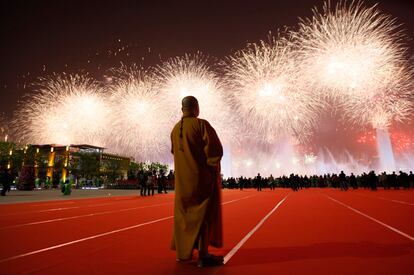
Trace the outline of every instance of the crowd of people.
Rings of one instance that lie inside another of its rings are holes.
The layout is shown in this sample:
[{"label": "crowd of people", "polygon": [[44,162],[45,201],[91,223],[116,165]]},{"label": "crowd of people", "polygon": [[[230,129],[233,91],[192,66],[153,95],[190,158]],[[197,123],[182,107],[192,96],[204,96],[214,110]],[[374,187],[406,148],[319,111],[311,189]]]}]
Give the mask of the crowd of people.
[{"label": "crowd of people", "polygon": [[261,192],[263,188],[275,189],[276,187],[281,188],[290,188],[295,191],[304,188],[316,187],[321,188],[329,187],[344,190],[362,188],[375,190],[379,187],[386,189],[405,189],[414,188],[414,175],[412,171],[408,173],[401,171],[399,173],[393,172],[388,174],[384,172],[377,174],[373,171],[359,175],[356,175],[352,173],[348,175],[342,171],[338,174],[330,174],[306,176],[302,176],[295,174],[290,174],[290,176],[273,177],[273,175],[266,177],[262,177],[259,172],[257,176],[248,178],[243,176],[236,178],[232,177],[222,180],[223,188],[235,189],[254,188]]},{"label": "crowd of people", "polygon": [[163,193],[167,194],[167,189],[173,188],[172,184],[174,177],[172,170],[168,175],[161,169],[158,174],[156,170],[151,171],[147,171],[139,170],[137,176],[138,185],[140,188],[140,196],[153,196],[156,188],[159,194]]},{"label": "crowd of people", "polygon": [[[293,173],[288,176],[275,177],[271,175],[267,177],[262,177],[259,172],[255,177],[236,177],[223,178],[222,183],[222,188],[235,189],[254,188],[261,192],[265,188],[272,190],[276,188],[290,188],[295,191],[304,188],[309,188],[313,187],[324,188],[329,187],[344,190],[361,188],[375,190],[378,188],[391,189],[405,189],[414,188],[414,175],[412,171],[408,173],[402,171],[389,173],[384,172],[377,174],[373,171],[356,175],[354,173],[346,174],[342,171],[338,174],[334,173],[330,174],[306,176],[301,176]],[[160,194],[174,189],[174,173],[172,170],[167,174],[163,171],[146,171],[140,170],[137,174],[137,181],[140,191],[140,196],[151,196],[155,194],[155,190]],[[2,186],[1,195],[4,196],[13,183],[13,178],[10,171],[2,170],[0,173],[0,183]],[[70,194],[71,188],[65,187],[69,184],[61,184],[63,194]]]}]

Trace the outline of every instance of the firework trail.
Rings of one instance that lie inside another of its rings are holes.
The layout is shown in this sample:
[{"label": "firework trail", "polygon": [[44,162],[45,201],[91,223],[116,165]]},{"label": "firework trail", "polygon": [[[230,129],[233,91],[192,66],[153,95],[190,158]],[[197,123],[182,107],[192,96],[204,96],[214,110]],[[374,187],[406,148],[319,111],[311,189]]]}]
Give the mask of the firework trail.
[{"label": "firework trail", "polygon": [[0,115],[0,142],[3,141],[7,141],[9,138],[9,124],[6,119],[1,113]]},{"label": "firework trail", "polygon": [[245,49],[236,53],[228,59],[226,71],[227,82],[232,92],[231,98],[234,111],[241,116],[242,122],[255,139],[261,140],[272,143],[284,135],[292,136],[301,140],[305,139],[309,135],[316,118],[316,102],[309,91],[305,86],[296,68],[296,53],[284,40],[276,41],[270,38],[270,42],[263,42],[250,45]]},{"label": "firework trail", "polygon": [[323,95],[334,98],[345,114],[345,119],[358,125],[370,125],[376,128],[387,128],[392,121],[400,121],[406,118],[412,109],[412,103],[410,99],[412,75],[405,53],[406,49],[402,42],[404,37],[394,19],[381,13],[376,6],[365,8],[361,2],[353,2],[347,6],[345,2],[341,2],[331,9],[329,2],[324,4],[323,13],[314,8],[313,18],[301,20],[298,32],[292,32],[293,41],[298,48],[300,69],[307,77],[309,85]]},{"label": "firework trail", "polygon": [[156,72],[156,80],[160,85],[160,93],[167,103],[166,108],[164,112],[168,112],[171,119],[171,129],[181,116],[181,101],[183,97],[190,95],[194,96],[198,99],[200,106],[200,117],[208,120],[217,131],[224,142],[229,142],[233,139],[234,129],[236,125],[227,101],[224,87],[220,79],[211,69],[207,63],[207,59],[200,54],[186,56],[174,58],[157,67]]},{"label": "firework trail", "polygon": [[140,70],[135,65],[129,68],[123,67],[113,71],[112,82],[110,89],[111,93],[112,121],[113,124],[111,128],[113,132],[111,140],[111,150],[124,155],[133,155],[137,161],[156,161],[165,160],[165,156],[169,151],[169,135],[172,127],[170,121],[170,115],[164,110],[167,104],[165,97],[161,97],[156,82],[149,76],[147,72]]},{"label": "firework trail", "polygon": [[24,101],[16,111],[13,125],[16,132],[15,135],[21,138],[22,142],[42,144],[48,143],[53,144],[85,144],[104,145],[105,136],[110,118],[110,108],[103,95],[102,90],[97,82],[86,76],[61,74],[41,79],[35,85],[34,92],[26,97]]}]

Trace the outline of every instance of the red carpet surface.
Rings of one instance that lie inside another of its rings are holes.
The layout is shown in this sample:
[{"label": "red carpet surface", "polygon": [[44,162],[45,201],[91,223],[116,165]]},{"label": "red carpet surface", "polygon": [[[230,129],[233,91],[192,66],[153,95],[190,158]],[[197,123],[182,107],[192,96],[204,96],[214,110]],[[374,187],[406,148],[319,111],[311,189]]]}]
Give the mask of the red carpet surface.
[{"label": "red carpet surface", "polygon": [[149,197],[129,196],[0,205],[0,274],[224,274],[414,274],[414,190],[351,190],[344,192],[332,189],[309,189],[296,192],[286,189],[258,191],[252,190],[223,190],[224,248],[212,249],[213,253],[225,256],[225,266],[197,269],[195,260],[187,263],[176,263],[174,251],[169,250],[171,238],[174,194],[168,194]]}]

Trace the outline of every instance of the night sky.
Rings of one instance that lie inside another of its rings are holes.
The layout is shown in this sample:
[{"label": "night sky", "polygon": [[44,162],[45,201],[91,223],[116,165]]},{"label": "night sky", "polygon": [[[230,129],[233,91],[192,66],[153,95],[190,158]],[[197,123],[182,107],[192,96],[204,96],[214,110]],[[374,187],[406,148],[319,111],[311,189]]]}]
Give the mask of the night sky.
[{"label": "night sky", "polygon": [[[253,1],[136,1],[30,1],[2,0],[0,6],[1,67],[0,78],[0,111],[9,119],[19,99],[26,93],[30,92],[29,84],[38,77],[57,72],[88,72],[98,79],[102,79],[109,68],[118,66],[122,62],[126,64],[136,63],[145,66],[156,65],[170,57],[200,51],[210,56],[221,58],[243,48],[249,42],[254,42],[267,37],[269,30],[274,32],[285,26],[295,27],[299,17],[308,17],[312,14],[311,10],[315,5],[321,8],[323,1],[310,0],[294,1],[259,0]],[[379,2],[379,6],[382,11],[397,18],[397,22],[403,24],[406,34],[410,37],[414,37],[414,1],[389,0],[385,1],[370,1],[364,1],[368,6]],[[319,130],[330,132],[332,127],[327,123],[325,129]],[[413,40],[408,43],[412,54],[414,47]]]}]

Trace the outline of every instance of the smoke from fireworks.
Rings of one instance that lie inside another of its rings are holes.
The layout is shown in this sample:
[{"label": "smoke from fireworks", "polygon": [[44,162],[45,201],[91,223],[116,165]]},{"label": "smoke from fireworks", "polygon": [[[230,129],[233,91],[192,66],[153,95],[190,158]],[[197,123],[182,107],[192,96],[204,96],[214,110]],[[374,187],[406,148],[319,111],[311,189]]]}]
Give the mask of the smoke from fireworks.
[{"label": "smoke from fireworks", "polygon": [[169,136],[171,125],[169,122],[170,116],[165,110],[165,97],[160,96],[155,81],[144,72],[135,67],[129,68],[123,67],[115,71],[115,75],[112,77],[113,83],[110,88],[112,94],[111,98],[112,114],[112,128],[113,133],[110,142],[112,150],[123,155],[134,155],[138,161],[156,161],[165,160],[165,156],[169,149]]},{"label": "smoke from fireworks", "polygon": [[322,14],[316,8],[311,19],[301,20],[298,32],[292,34],[296,45],[300,50],[299,60],[303,74],[307,76],[308,81],[314,88],[327,95],[336,98],[347,116],[347,120],[361,125],[371,125],[376,128],[387,128],[392,121],[400,121],[407,117],[412,107],[410,100],[411,73],[408,67],[405,54],[405,46],[401,43],[403,36],[398,26],[390,16],[382,14],[375,6],[366,9],[360,1],[347,6],[345,2],[340,2],[333,10],[328,2],[324,6]]},{"label": "smoke from fireworks", "polygon": [[103,145],[104,138],[110,118],[109,106],[104,99],[101,89],[98,84],[87,76],[62,74],[42,79],[37,84],[34,93],[30,94],[16,112],[16,118],[13,123],[17,132],[15,135],[21,137],[22,141],[28,143],[82,144],[87,143],[97,145]]},{"label": "smoke from fireworks", "polygon": [[226,70],[230,89],[233,93],[232,98],[234,109],[242,118],[242,122],[248,127],[250,132],[258,138],[268,142],[272,142],[284,135],[292,136],[303,140],[308,134],[315,120],[316,110],[315,103],[311,95],[304,85],[296,68],[296,54],[294,50],[283,42],[272,41],[268,43],[262,41],[260,44],[252,44],[246,49],[238,52],[229,58],[228,66]]}]

